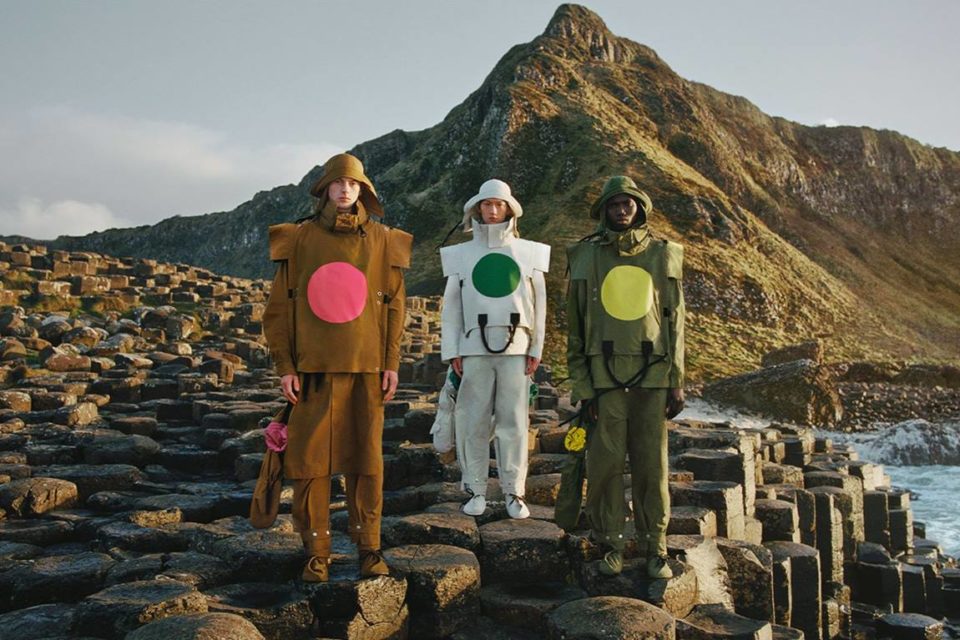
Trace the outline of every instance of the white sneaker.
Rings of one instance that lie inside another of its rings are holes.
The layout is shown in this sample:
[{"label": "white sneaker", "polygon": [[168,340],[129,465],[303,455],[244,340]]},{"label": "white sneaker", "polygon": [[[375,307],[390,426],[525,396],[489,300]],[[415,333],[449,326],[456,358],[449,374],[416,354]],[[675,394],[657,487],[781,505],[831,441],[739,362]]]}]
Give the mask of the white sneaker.
[{"label": "white sneaker", "polygon": [[507,501],[506,508],[509,516],[514,519],[524,519],[530,517],[530,511],[523,498],[523,497],[513,494],[507,494]]},{"label": "white sneaker", "polygon": [[475,495],[463,505],[461,509],[465,514],[473,516],[479,516],[483,514],[486,508],[486,501],[484,495]]}]

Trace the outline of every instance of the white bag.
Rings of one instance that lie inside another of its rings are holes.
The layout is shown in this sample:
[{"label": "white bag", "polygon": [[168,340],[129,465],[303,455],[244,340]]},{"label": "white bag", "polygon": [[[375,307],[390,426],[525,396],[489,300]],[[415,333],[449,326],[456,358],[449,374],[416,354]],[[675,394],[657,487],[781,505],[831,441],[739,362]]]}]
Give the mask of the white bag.
[{"label": "white bag", "polygon": [[457,391],[453,385],[448,375],[439,395],[438,408],[435,420],[430,432],[433,437],[433,445],[437,452],[444,454],[452,451],[455,446],[455,430],[454,415]]}]

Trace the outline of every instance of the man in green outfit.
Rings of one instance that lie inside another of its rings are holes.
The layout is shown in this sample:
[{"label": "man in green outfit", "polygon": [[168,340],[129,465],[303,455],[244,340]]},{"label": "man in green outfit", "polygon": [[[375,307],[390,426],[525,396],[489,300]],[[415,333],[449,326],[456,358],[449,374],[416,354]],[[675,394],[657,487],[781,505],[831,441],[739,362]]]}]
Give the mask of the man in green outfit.
[{"label": "man in green outfit", "polygon": [[580,402],[585,416],[596,421],[589,436],[586,458],[587,495],[586,512],[594,540],[610,548],[598,567],[603,574],[616,575],[622,571],[624,540],[624,461],[629,453],[635,527],[639,552],[645,559],[649,577],[666,578],[673,576],[667,561],[665,537],[669,516],[667,441],[665,419],[675,417],[684,407],[684,304],[682,288],[682,245],[651,236],[646,220],[653,207],[650,198],[627,176],[616,176],[609,179],[591,209],[591,217],[602,221],[596,233],[567,250],[570,275],[567,309],[569,326],[567,355],[573,402]]}]

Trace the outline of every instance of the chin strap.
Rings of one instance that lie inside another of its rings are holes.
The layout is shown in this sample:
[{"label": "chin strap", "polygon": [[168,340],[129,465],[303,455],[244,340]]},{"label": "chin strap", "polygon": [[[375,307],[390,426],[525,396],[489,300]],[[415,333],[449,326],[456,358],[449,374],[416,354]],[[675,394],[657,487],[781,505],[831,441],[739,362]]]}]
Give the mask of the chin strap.
[{"label": "chin strap", "polygon": [[504,346],[499,350],[495,350],[490,347],[486,337],[485,330],[488,323],[488,318],[487,314],[478,314],[478,323],[480,330],[482,342],[487,351],[492,354],[499,354],[503,353],[509,348],[513,341],[520,321],[520,313],[510,313],[510,324],[508,340]]}]

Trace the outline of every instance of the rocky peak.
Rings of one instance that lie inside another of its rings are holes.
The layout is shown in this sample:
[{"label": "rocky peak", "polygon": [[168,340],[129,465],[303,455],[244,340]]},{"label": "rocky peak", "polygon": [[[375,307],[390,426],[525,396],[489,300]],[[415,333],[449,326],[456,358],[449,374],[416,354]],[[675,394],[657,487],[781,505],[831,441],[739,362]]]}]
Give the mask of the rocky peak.
[{"label": "rocky peak", "polygon": [[628,50],[615,35],[611,33],[601,18],[584,6],[573,4],[564,4],[559,6],[544,32],[542,37],[560,40],[581,55],[585,54],[590,58],[610,62],[619,62],[627,59]]}]

